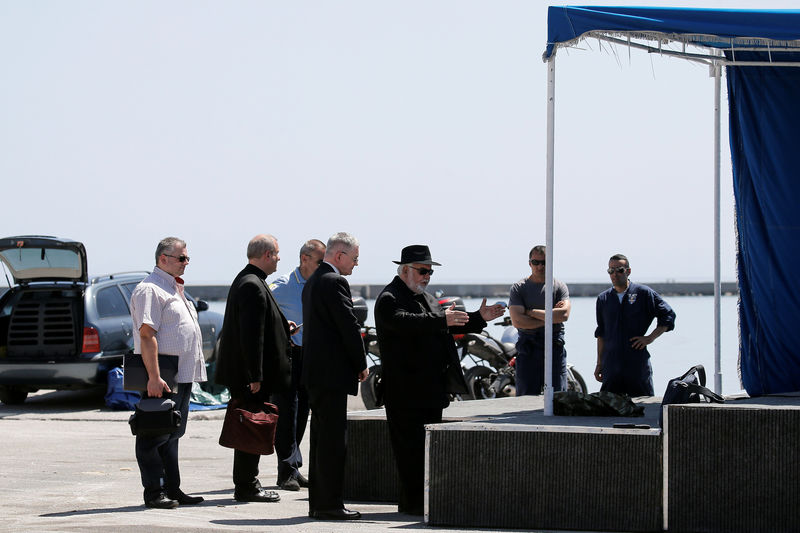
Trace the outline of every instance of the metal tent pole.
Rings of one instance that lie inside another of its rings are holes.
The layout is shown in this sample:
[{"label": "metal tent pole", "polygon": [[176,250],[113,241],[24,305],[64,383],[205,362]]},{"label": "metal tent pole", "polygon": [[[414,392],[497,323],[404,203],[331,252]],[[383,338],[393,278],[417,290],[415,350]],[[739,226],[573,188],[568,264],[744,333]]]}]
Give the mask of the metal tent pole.
[{"label": "metal tent pole", "polygon": [[713,66],[714,74],[715,89],[714,114],[714,255],[714,348],[715,368],[714,391],[718,394],[722,395],[721,346],[721,270],[720,263],[721,249],[720,226],[720,167],[721,161],[720,152],[721,84],[721,67],[718,63]]},{"label": "metal tent pole", "polygon": [[555,71],[555,55],[551,55],[547,62],[548,71],[547,84],[547,149],[546,172],[547,176],[546,195],[546,253],[545,308],[545,345],[544,358],[545,362],[544,377],[545,389],[544,416],[553,416],[552,352],[552,342],[553,330],[552,326],[553,294],[553,260],[554,256],[553,239],[553,208],[554,186],[554,125]]}]

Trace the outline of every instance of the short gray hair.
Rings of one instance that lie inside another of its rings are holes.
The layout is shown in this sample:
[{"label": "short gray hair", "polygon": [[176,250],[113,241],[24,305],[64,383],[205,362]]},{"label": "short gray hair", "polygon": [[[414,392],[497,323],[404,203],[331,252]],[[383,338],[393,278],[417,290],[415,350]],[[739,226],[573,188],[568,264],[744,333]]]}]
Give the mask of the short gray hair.
[{"label": "short gray hair", "polygon": [[181,248],[186,247],[186,242],[176,237],[166,237],[159,242],[155,253],[155,261],[157,266],[158,260],[161,255],[174,250],[176,248]]},{"label": "short gray hair", "polygon": [[266,252],[275,250],[275,237],[269,234],[261,234],[252,238],[248,244],[247,251],[247,260],[262,257]]},{"label": "short gray hair", "polygon": [[402,276],[402,272],[404,268],[411,265],[411,263],[406,263],[402,264],[399,264],[397,268],[397,274],[401,276]]},{"label": "short gray hair", "polygon": [[359,245],[358,240],[353,236],[345,232],[340,232],[331,236],[327,242],[326,251],[326,257],[335,253],[335,252],[342,251],[348,252]]}]

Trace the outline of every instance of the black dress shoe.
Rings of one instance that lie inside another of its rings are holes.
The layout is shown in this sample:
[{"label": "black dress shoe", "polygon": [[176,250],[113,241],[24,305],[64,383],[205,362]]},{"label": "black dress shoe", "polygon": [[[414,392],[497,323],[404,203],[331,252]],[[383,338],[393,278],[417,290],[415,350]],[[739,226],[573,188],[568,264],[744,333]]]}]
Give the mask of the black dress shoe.
[{"label": "black dress shoe", "polygon": [[300,491],[300,485],[298,479],[290,477],[285,480],[279,484],[280,488],[284,490],[291,491]]},{"label": "black dress shoe", "polygon": [[198,504],[204,501],[204,498],[200,496],[189,496],[179,489],[175,493],[169,492],[167,495],[170,499],[175,500],[181,505],[193,505]]},{"label": "black dress shoe", "polygon": [[244,492],[234,491],[234,498],[240,502],[278,502],[280,499],[280,495],[274,491],[270,491],[260,488],[253,491]]},{"label": "black dress shoe", "polygon": [[296,479],[300,487],[306,488],[310,485],[308,479],[298,472]]},{"label": "black dress shoe", "polygon": [[324,511],[311,511],[308,515],[312,518],[322,520],[357,520],[361,518],[361,514],[356,511],[351,511],[344,508]]},{"label": "black dress shoe", "polygon": [[157,494],[157,496],[145,501],[145,506],[149,508],[170,509],[178,507],[179,503],[175,500],[167,498],[167,496],[163,493]]}]

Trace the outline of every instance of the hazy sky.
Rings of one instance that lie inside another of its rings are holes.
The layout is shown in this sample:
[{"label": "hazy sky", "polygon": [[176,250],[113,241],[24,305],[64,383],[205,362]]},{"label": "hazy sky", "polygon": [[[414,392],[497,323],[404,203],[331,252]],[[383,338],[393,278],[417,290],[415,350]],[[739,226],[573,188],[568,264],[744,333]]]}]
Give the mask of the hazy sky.
[{"label": "hazy sky", "polygon": [[[244,264],[246,242],[255,234],[268,231],[280,239],[280,274],[296,266],[299,246],[310,237],[326,240],[335,231],[349,231],[361,240],[360,261],[350,283],[389,282],[403,245],[428,243],[438,263],[435,282],[512,282],[527,274],[527,249],[545,240],[546,68],[541,58],[546,42],[547,3],[532,1],[180,1],[0,1],[0,174],[4,188],[0,235],[45,234],[81,240],[88,249],[90,274],[152,268],[156,241],[171,234],[186,239],[192,259],[185,278],[190,283],[228,283]],[[607,258],[618,251],[629,255],[637,281],[713,280],[713,81],[706,68],[685,61],[597,45],[597,41],[558,54],[556,63],[555,276],[566,281],[604,281]],[[726,118],[723,123],[722,280],[735,281],[733,200]],[[680,4],[689,7],[753,7],[754,3],[705,1]],[[770,8],[791,8],[793,2],[771,2]],[[664,5],[641,1],[611,5]]]}]

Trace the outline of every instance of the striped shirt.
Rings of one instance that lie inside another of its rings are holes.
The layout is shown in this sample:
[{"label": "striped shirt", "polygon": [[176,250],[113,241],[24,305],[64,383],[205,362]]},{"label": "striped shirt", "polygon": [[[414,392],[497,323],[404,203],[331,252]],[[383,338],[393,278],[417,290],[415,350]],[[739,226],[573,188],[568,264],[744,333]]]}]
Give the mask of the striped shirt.
[{"label": "striped shirt", "polygon": [[202,345],[202,336],[195,307],[185,296],[183,282],[180,278],[176,278],[155,266],[153,272],[136,286],[131,296],[131,312],[134,328],[134,351],[141,354],[140,328],[144,323],[155,330],[159,353],[179,356],[178,372],[176,380],[179,383],[190,383],[196,381],[207,381]]}]

